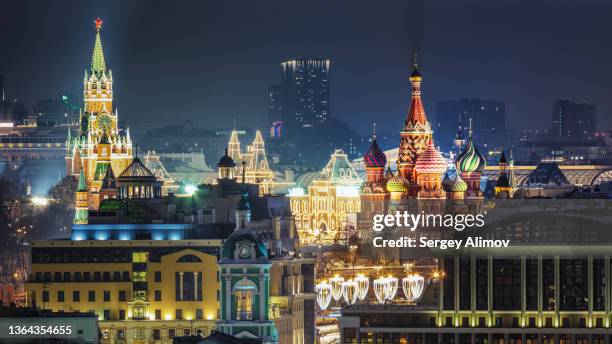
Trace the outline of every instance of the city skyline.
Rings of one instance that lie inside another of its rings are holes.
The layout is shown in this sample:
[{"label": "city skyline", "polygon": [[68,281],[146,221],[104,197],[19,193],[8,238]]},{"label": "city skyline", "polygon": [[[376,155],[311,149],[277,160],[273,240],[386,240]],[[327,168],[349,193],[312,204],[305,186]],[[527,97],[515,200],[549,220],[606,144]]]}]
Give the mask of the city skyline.
[{"label": "city skyline", "polygon": [[[435,101],[476,98],[506,101],[510,128],[548,128],[555,100],[565,98],[578,102],[584,100],[598,107],[600,127],[609,128],[612,103],[606,96],[605,85],[612,72],[605,62],[612,58],[612,50],[598,43],[612,25],[605,20],[612,9],[612,5],[593,2],[579,7],[568,2],[555,3],[555,7],[502,2],[494,5],[470,0],[466,5],[413,2],[395,2],[380,6],[368,6],[368,2],[354,3],[350,8],[322,3],[306,6],[279,3],[227,5],[201,4],[145,6],[115,2],[77,7],[67,2],[37,4],[38,11],[31,13],[29,2],[8,4],[3,16],[0,43],[6,53],[0,58],[0,69],[4,73],[7,96],[22,98],[29,103],[55,95],[62,91],[75,92],[76,81],[83,77],[78,71],[90,58],[85,48],[92,44],[84,28],[98,15],[107,21],[103,34],[110,56],[109,65],[121,75],[116,88],[121,91],[117,103],[126,120],[135,123],[172,118],[196,121],[205,118],[217,126],[231,125],[234,117],[239,124],[263,127],[267,116],[266,94],[268,86],[279,81],[281,61],[289,58],[326,56],[332,59],[332,112],[336,118],[347,120],[355,119],[356,131],[369,132],[368,117],[379,114],[390,124],[378,123],[381,131],[392,130],[396,120],[405,116],[410,86],[407,80],[415,51],[426,79],[424,83],[426,110],[433,116]],[[275,9],[300,15],[273,16]],[[167,96],[151,98],[152,92]],[[597,49],[598,55],[584,54]],[[566,27],[570,19],[576,26]],[[309,18],[318,18],[312,26]],[[510,25],[508,17],[517,25]]]}]

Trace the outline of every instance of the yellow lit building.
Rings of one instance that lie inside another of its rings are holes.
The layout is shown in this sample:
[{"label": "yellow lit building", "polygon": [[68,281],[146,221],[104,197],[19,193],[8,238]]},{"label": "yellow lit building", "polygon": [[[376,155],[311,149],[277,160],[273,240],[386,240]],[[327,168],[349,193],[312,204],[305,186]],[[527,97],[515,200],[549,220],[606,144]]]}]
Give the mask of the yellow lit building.
[{"label": "yellow lit building", "polygon": [[303,187],[296,187],[290,190],[289,194],[291,206],[291,211],[294,217],[301,245],[328,244],[342,238],[347,226],[356,226],[356,214],[360,212],[361,205],[359,191],[362,181],[348,160],[347,155],[341,150],[336,150],[331,156],[330,160],[325,167],[309,185],[306,192]]},{"label": "yellow lit building", "polygon": [[127,343],[172,343],[172,337],[200,331],[206,336],[215,328],[219,307],[217,269],[217,253],[222,240],[193,240],[63,240],[32,242],[32,270],[30,282],[26,284],[28,305],[59,312],[67,311],[93,312],[98,315],[102,344]]}]

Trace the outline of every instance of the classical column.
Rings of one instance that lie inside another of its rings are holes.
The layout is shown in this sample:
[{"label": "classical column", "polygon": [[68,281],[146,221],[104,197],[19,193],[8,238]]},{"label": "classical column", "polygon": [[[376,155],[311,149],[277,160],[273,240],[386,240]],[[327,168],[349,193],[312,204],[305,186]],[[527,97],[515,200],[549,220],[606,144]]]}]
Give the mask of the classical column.
[{"label": "classical column", "polygon": [[475,325],[477,323],[476,318],[476,306],[477,302],[476,283],[476,279],[477,269],[476,271],[477,257],[473,255],[470,258],[471,267],[470,265],[471,272],[470,274],[471,284],[470,282],[471,295],[471,303],[470,307],[472,312],[472,325]]},{"label": "classical column", "polygon": [[226,320],[230,320],[232,319],[231,314],[231,307],[232,309],[231,302],[231,275],[225,275],[225,301],[225,318]]},{"label": "classical column", "polygon": [[520,275],[521,281],[521,313],[520,326],[523,327],[525,326],[526,296],[526,258],[523,254],[521,257],[520,265],[521,269],[521,277]]},{"label": "classical column", "polygon": [[454,285],[455,289],[454,293],[455,297],[454,303],[454,327],[461,323],[460,322],[459,309],[460,311],[460,258],[457,254],[454,257]]},{"label": "classical column", "polygon": [[538,316],[538,324],[542,326],[543,318],[542,320],[543,314],[542,316],[543,308],[543,259],[541,255],[537,257],[538,261],[538,284],[537,289],[538,291],[537,296],[538,306],[537,304]]},{"label": "classical column", "polygon": [[183,292],[184,276],[184,272],[179,272],[179,298],[181,302],[183,299]]},{"label": "classical column", "polygon": [[488,311],[489,325],[492,326],[493,324],[492,312],[493,308],[493,256],[490,255],[486,258],[488,259],[488,263],[487,286],[487,307]]},{"label": "classical column", "polygon": [[265,291],[265,275],[261,274],[259,276],[259,320],[264,322],[265,318],[265,311],[266,309],[264,303],[264,299],[268,297],[267,293]]},{"label": "classical column", "polygon": [[[555,284],[555,318],[554,318],[557,325],[558,326],[560,326],[560,319],[559,315],[560,305],[560,288],[561,290],[560,283],[560,256],[556,255],[554,259],[555,265],[555,272],[554,276]],[[558,336],[556,336],[556,340],[558,341]]]},{"label": "classical column", "polygon": [[[444,282],[443,277],[445,276],[440,275],[438,281],[439,288],[438,309],[438,326],[441,326],[440,327],[444,325],[443,315],[444,307]],[[439,264],[440,270],[443,274],[444,270],[444,258],[442,257],[440,258],[439,259]]]},{"label": "classical column", "polygon": [[588,278],[588,310],[587,327],[591,327],[595,325],[593,319],[593,299],[594,295],[593,284],[593,256],[590,254],[587,258]]},{"label": "classical column", "polygon": [[605,262],[604,261],[605,273],[605,314],[604,325],[605,327],[609,326],[610,320],[610,298],[611,294],[610,287],[610,257],[611,256],[608,255],[604,256]]},{"label": "classical column", "polygon": [[198,301],[199,300],[198,295],[198,276],[199,272],[193,272],[194,278],[194,301]]}]

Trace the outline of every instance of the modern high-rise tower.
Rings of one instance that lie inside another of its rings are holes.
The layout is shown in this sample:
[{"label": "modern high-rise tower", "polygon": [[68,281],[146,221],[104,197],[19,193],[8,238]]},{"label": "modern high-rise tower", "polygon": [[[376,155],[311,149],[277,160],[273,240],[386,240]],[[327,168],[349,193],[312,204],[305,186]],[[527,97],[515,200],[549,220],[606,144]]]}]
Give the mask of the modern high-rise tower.
[{"label": "modern high-rise tower", "polygon": [[330,59],[324,58],[309,58],[305,59],[293,59],[281,63],[282,73],[282,84],[283,102],[282,106],[283,122],[290,127],[317,127],[325,125],[330,115],[330,89],[329,85]]}]

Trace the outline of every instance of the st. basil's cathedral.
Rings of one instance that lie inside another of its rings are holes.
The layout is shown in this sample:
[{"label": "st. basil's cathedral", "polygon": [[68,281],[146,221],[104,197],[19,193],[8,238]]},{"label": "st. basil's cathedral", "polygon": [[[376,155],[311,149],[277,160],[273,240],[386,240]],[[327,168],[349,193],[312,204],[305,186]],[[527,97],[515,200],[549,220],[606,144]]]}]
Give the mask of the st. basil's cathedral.
[{"label": "st. basil's cathedral", "polygon": [[[361,211],[357,216],[357,231],[364,248],[371,247],[373,216],[379,214],[394,214],[399,211],[406,211],[413,214],[423,213],[428,214],[461,213],[477,214],[483,212],[484,195],[481,185],[481,177],[486,165],[486,159],[479,151],[473,139],[470,125],[467,140],[456,140],[456,159],[451,153],[451,162],[435,147],[431,125],[427,118],[421,96],[422,76],[416,65],[409,79],[412,85],[412,92],[410,106],[401,132],[395,172],[391,169],[391,163],[377,142],[376,132],[372,136],[371,145],[363,157],[363,164],[365,168],[365,180],[360,193]],[[507,163],[504,167],[508,182],[508,187],[500,189],[510,196],[513,189],[509,183],[513,177]],[[366,255],[372,257],[370,252],[361,252],[360,256]],[[458,139],[463,134],[458,133]]]}]

